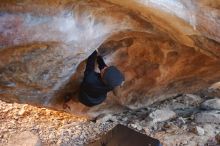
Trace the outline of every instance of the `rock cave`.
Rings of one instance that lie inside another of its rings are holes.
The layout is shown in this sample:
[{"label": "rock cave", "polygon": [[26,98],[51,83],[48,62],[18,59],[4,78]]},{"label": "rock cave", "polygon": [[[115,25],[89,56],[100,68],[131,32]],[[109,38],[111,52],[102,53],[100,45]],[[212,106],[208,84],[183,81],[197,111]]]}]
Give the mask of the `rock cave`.
[{"label": "rock cave", "polygon": [[[90,142],[99,137],[102,132],[110,128],[121,120],[123,124],[158,139],[165,145],[193,145],[220,144],[220,42],[220,0],[102,0],[40,0],[36,1],[24,0],[1,0],[0,5],[0,106],[1,113],[0,126],[0,145],[13,145],[10,140],[18,131],[23,132],[25,128],[18,127],[19,121],[28,120],[28,114],[33,119],[28,121],[33,125],[26,129],[40,136],[41,145],[83,145]],[[103,53],[107,53],[104,58],[107,64],[116,66],[124,73],[125,82],[120,91],[120,96],[116,97],[110,92],[102,104],[92,107],[87,107],[77,101],[80,85],[82,81],[87,57],[98,48],[102,48]],[[65,137],[69,125],[77,127],[77,123],[81,125],[81,130],[86,127],[101,127],[105,129],[91,137],[74,134],[74,129],[70,130],[67,141]],[[56,124],[65,128],[50,137],[50,131],[55,124],[42,125],[32,121],[45,122],[52,122],[55,118]],[[70,96],[71,100],[67,103],[70,108],[63,108],[64,96]],[[168,130],[172,131],[174,127],[178,134],[170,134]],[[39,134],[45,128],[41,127],[49,127],[44,134]],[[181,132],[185,136],[177,140]],[[97,125],[91,123],[95,118]],[[10,131],[10,125],[16,129]],[[185,126],[185,131],[181,128]]]}]

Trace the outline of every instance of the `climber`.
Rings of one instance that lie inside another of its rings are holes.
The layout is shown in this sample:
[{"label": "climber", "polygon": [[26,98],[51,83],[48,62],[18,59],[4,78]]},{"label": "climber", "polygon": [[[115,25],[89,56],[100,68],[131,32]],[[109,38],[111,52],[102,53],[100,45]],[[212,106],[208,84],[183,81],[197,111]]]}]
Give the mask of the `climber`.
[{"label": "climber", "polygon": [[[124,80],[124,77],[122,73],[114,66],[107,66],[104,61],[98,50],[96,51],[95,51],[88,57],[86,67],[84,74],[84,78],[80,88],[79,99],[80,102],[85,105],[90,107],[93,106],[97,105],[101,103],[106,99],[107,93],[107,92],[112,91],[115,96],[119,95],[118,94],[118,91]],[[97,61],[99,69],[100,69],[100,73],[95,72],[95,62]]]}]

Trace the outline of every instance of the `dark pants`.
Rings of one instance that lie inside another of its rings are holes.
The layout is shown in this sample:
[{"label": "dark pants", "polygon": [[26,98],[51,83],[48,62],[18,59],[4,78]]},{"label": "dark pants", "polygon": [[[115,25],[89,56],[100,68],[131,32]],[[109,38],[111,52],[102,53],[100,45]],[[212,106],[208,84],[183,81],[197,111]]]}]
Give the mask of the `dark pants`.
[{"label": "dark pants", "polygon": [[103,68],[107,67],[107,66],[104,61],[102,57],[101,56],[97,56],[97,51],[95,51],[88,57],[86,67],[84,74],[84,79],[85,77],[89,72],[93,72],[95,69],[95,62],[97,59],[98,66],[100,70],[100,72]]}]

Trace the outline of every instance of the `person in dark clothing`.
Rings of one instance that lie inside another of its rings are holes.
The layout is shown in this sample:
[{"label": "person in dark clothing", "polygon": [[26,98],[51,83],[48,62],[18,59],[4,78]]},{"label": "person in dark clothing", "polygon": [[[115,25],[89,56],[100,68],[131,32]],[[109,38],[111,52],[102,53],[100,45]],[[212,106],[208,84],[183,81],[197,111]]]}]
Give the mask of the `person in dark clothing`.
[{"label": "person in dark clothing", "polygon": [[[104,61],[102,57],[102,56],[99,55],[97,51],[94,51],[88,58],[87,60],[86,69],[85,69],[83,81],[80,88],[79,99],[80,102],[89,107],[97,105],[103,102],[106,98],[107,94],[109,91],[113,91],[114,94],[117,94],[118,87],[121,85],[124,80],[124,77],[122,73],[114,66],[107,66]],[[95,72],[95,63],[97,59],[98,66],[100,70],[100,73]]]}]

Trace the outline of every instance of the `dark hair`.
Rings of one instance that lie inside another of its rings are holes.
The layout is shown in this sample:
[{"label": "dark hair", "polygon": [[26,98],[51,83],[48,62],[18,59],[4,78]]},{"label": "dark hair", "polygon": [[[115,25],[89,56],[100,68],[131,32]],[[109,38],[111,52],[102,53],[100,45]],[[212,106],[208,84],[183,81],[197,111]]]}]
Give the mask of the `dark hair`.
[{"label": "dark hair", "polygon": [[115,66],[111,66],[107,68],[106,69],[103,75],[103,79],[104,81],[109,87],[113,88],[120,85],[124,80],[124,76]]}]

